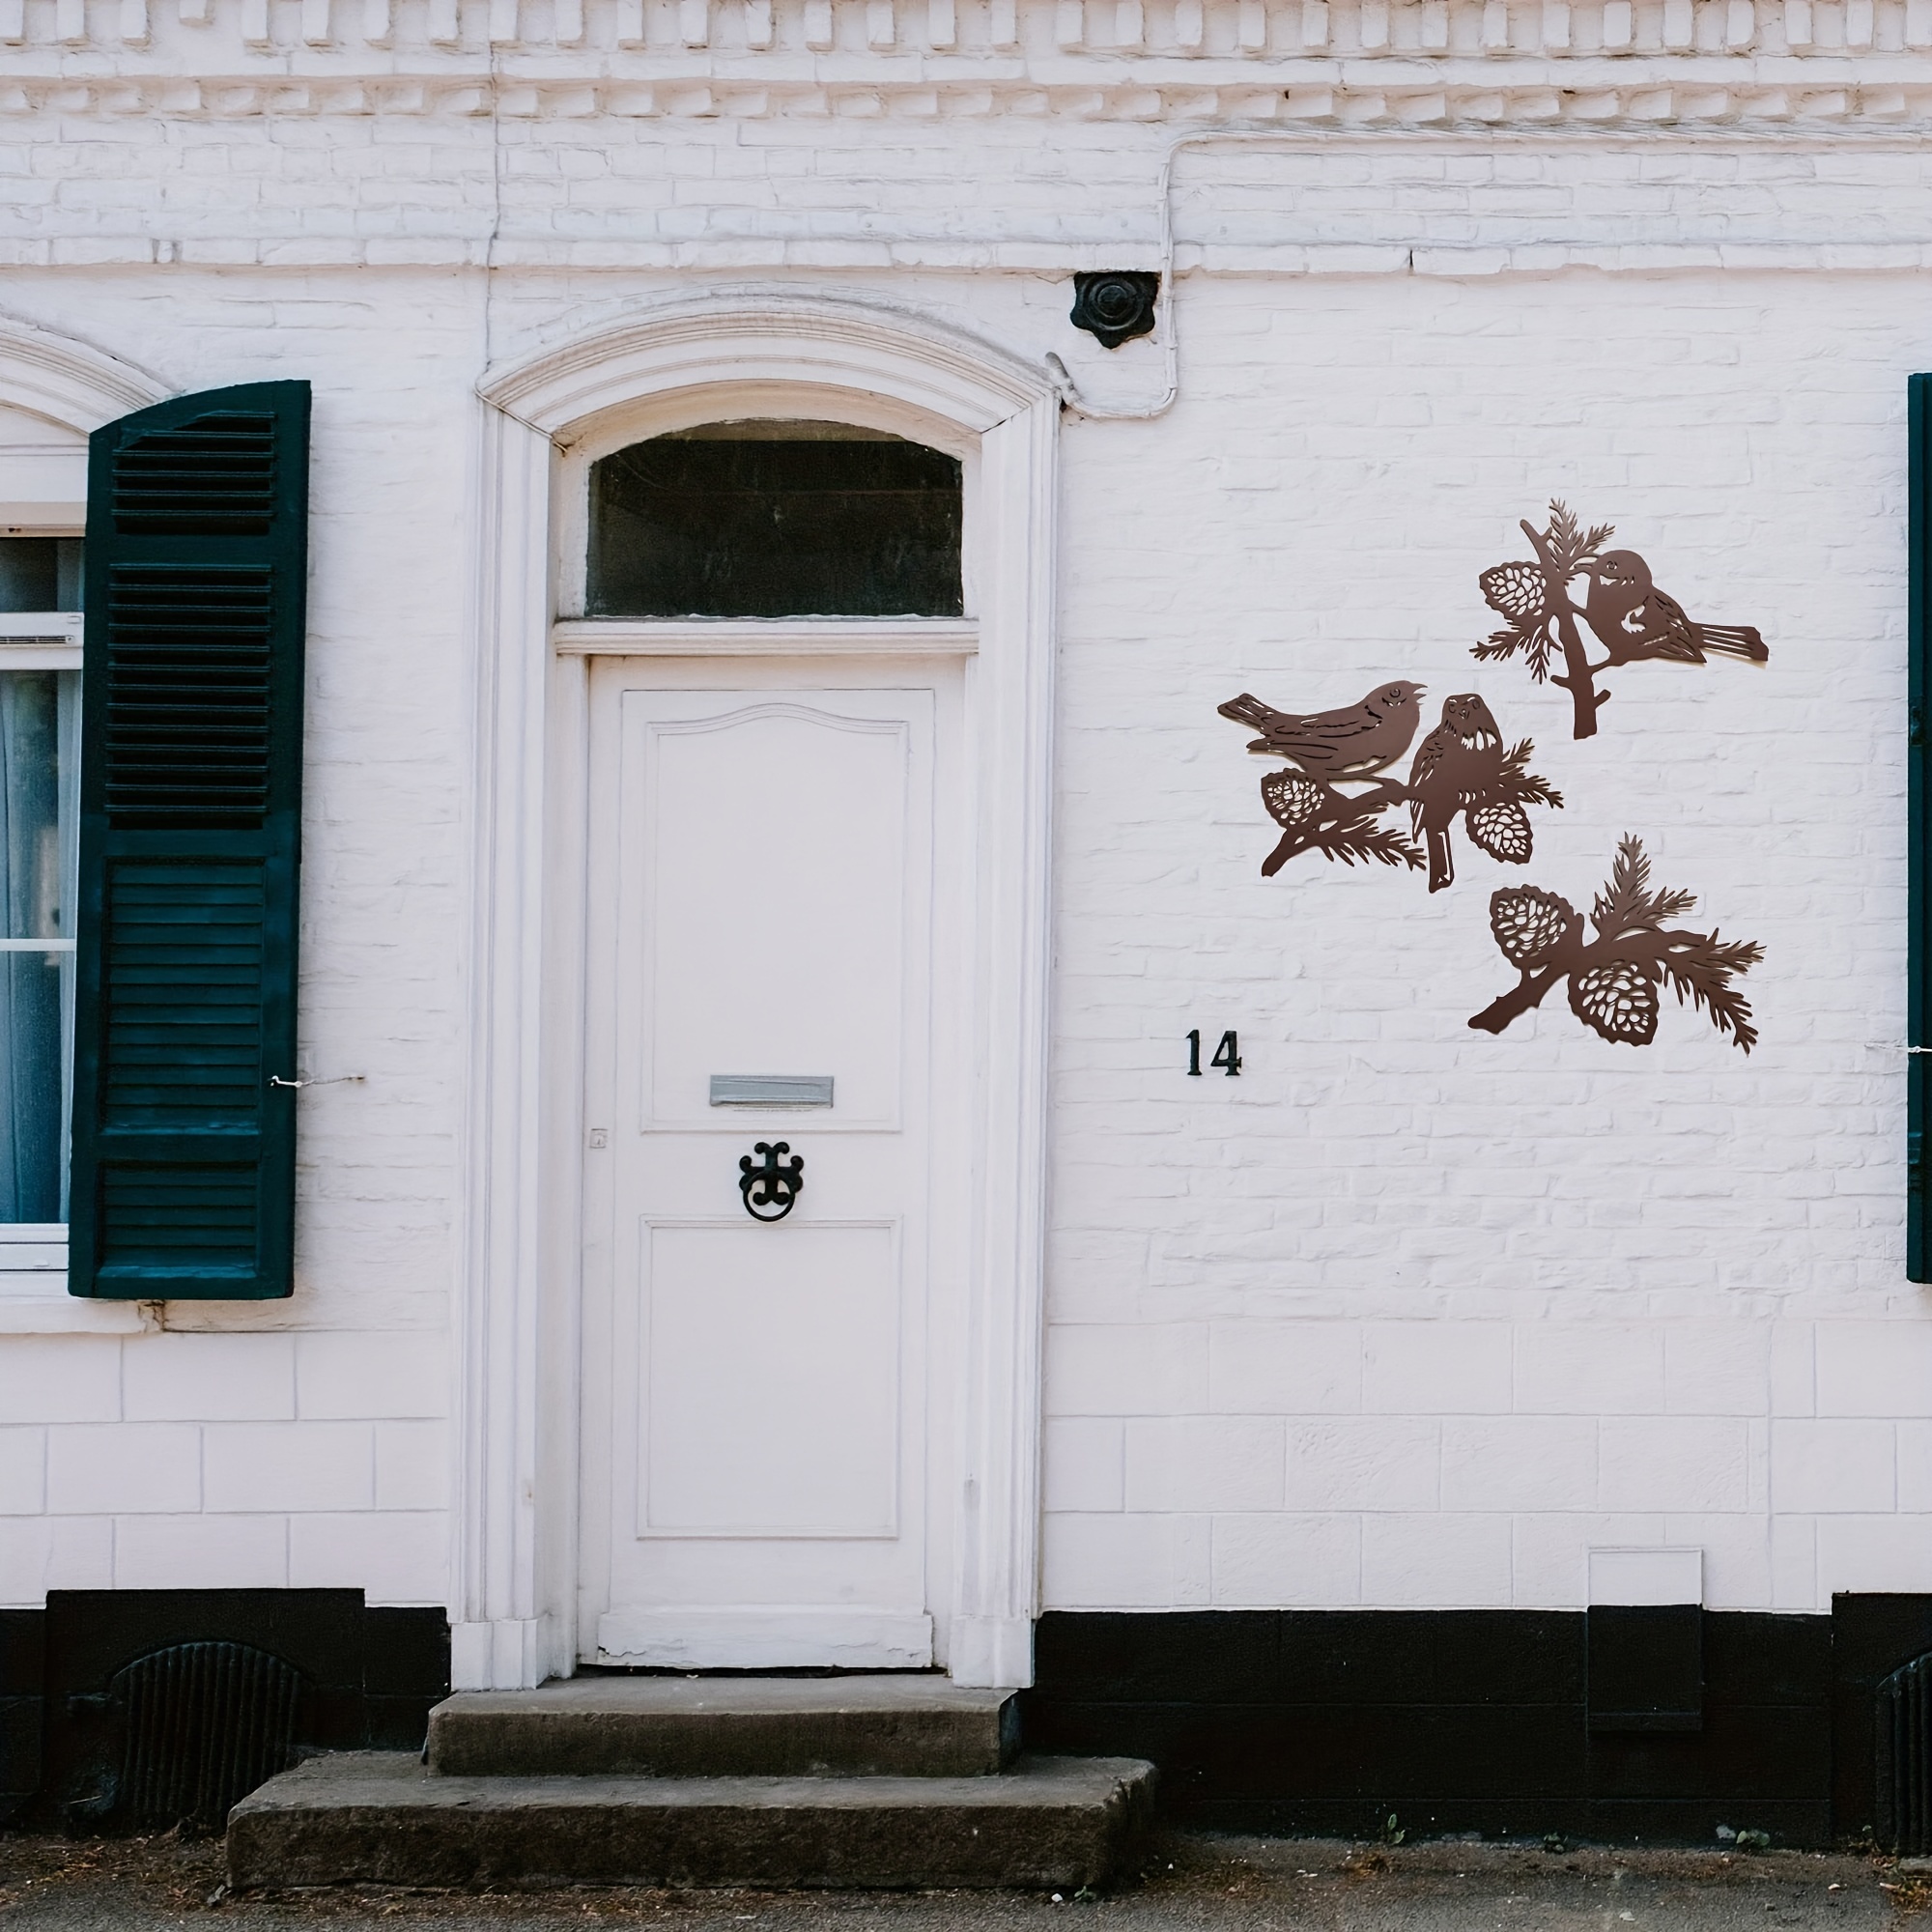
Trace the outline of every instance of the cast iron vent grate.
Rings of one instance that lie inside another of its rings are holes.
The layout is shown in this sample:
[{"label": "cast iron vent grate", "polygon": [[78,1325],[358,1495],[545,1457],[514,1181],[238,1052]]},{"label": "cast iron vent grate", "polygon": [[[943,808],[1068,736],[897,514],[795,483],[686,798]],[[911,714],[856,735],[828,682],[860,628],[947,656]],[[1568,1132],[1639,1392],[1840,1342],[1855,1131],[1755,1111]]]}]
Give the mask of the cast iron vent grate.
[{"label": "cast iron vent grate", "polygon": [[136,1660],[114,1677],[111,1690],[127,1719],[123,1766],[113,1808],[123,1823],[138,1828],[164,1829],[188,1821],[211,1833],[221,1831],[233,1804],[292,1764],[301,1678],[288,1662],[257,1648],[231,1642],[208,1641],[172,1646]]},{"label": "cast iron vent grate", "polygon": [[266,412],[216,412],[132,438],[114,452],[112,485],[114,525],[121,533],[148,535],[261,535],[269,532],[275,508],[275,417]]},{"label": "cast iron vent grate", "polygon": [[1932,1652],[1905,1663],[1880,1684],[1877,1695],[1876,1833],[1882,1845],[1904,1856],[1924,1856],[1932,1846]]}]

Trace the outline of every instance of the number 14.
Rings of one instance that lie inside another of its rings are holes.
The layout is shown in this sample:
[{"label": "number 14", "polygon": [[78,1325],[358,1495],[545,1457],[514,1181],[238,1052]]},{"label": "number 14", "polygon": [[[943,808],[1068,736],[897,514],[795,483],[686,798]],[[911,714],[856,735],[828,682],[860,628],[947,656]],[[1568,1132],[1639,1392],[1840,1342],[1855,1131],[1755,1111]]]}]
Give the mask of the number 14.
[{"label": "number 14", "polygon": [[[1236,1032],[1230,1030],[1222,1034],[1217,1047],[1208,1065],[1213,1067],[1223,1069],[1229,1077],[1238,1076],[1241,1066]],[[1204,1070],[1201,1062],[1202,1033],[1197,1029],[1190,1031],[1186,1037],[1189,1048],[1188,1075],[1201,1076]]]}]

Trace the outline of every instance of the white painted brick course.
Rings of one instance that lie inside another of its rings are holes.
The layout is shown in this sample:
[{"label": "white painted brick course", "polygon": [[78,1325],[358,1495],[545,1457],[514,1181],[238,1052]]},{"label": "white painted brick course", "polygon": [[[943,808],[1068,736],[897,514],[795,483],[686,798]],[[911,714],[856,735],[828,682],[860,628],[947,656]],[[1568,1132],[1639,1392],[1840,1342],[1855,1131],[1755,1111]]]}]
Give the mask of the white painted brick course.
[{"label": "white painted brick course", "polygon": [[1051,1419],[1045,1427],[1043,1449],[1043,1503],[1048,1512],[1101,1512],[1122,1510],[1125,1505],[1124,1425],[1120,1421],[1072,1417]]},{"label": "white painted brick course", "polygon": [[1403,1608],[1421,1603],[1453,1603],[1465,1607],[1505,1607],[1512,1600],[1512,1545],[1509,1520],[1498,1515],[1462,1516],[1442,1510],[1422,1514],[1371,1514],[1362,1519],[1362,1596],[1369,1607]]},{"label": "white painted brick course", "polygon": [[1411,1415],[1505,1412],[1512,1406],[1512,1334],[1506,1323],[1447,1323],[1425,1321],[1373,1323],[1365,1336],[1363,1407],[1370,1412]]},{"label": "white painted brick course", "polygon": [[45,1509],[46,1478],[46,1431],[40,1428],[0,1428],[0,1516],[34,1515]]},{"label": "white painted brick course", "polygon": [[1529,1416],[1501,1416],[1478,1420],[1449,1419],[1442,1424],[1441,1503],[1446,1511],[1589,1510],[1596,1507],[1598,1480],[1598,1426],[1594,1420]]},{"label": "white painted brick course", "polygon": [[287,1520],[277,1516],[196,1515],[154,1515],[120,1516],[114,1523],[113,1586],[122,1589],[174,1589],[206,1587],[206,1578],[219,1576],[225,1588],[286,1588],[289,1571]]},{"label": "white painted brick course", "polygon": [[215,1424],[204,1430],[207,1507],[223,1512],[322,1511],[368,1510],[375,1507],[375,1431],[369,1423],[300,1423],[287,1424]]},{"label": "white painted brick course", "polygon": [[47,1508],[57,1516],[139,1511],[178,1512],[201,1508],[201,1450],[199,1430],[190,1425],[149,1423],[62,1425],[48,1432]]},{"label": "white painted brick course", "polygon": [[197,1420],[219,1421],[293,1419],[294,1413],[294,1338],[284,1334],[161,1334],[140,1337],[122,1349],[123,1413],[130,1420]]},{"label": "white painted brick course", "polygon": [[298,1515],[289,1518],[289,1582],[296,1588],[361,1587],[372,1602],[392,1605],[439,1605],[446,1601],[446,1521],[440,1512],[394,1512]]},{"label": "white painted brick course", "polygon": [[1284,1422],[1275,1418],[1235,1418],[1214,1416],[1137,1419],[1125,1425],[1125,1508],[1131,1512],[1217,1509],[1257,1510],[1280,1509],[1283,1501],[1286,1434]]},{"label": "white painted brick course", "polygon": [[1896,1429],[1889,1422],[1791,1419],[1775,1422],[1772,1433],[1772,1481],[1775,1507],[1803,1514],[1863,1513],[1891,1510],[1897,1506]]},{"label": "white painted brick course", "polygon": [[1362,1408],[1362,1335],[1358,1324],[1340,1322],[1216,1321],[1208,1340],[1209,1403],[1216,1410],[1294,1414],[1352,1413]]},{"label": "white painted brick course", "polygon": [[109,1421],[119,1416],[121,1400],[118,1341],[88,1336],[8,1336],[0,1339],[0,1420],[8,1423]]},{"label": "white painted brick course", "polygon": [[412,1333],[380,1335],[307,1332],[297,1337],[297,1410],[304,1421],[326,1418],[402,1417],[436,1417],[446,1413],[449,1366],[445,1345],[440,1335]]},{"label": "white painted brick course", "polygon": [[1362,1511],[1428,1510],[1437,1506],[1440,1483],[1440,1426],[1432,1420],[1402,1418],[1327,1419],[1290,1427],[1287,1499],[1291,1509]]},{"label": "white painted brick course", "polygon": [[1350,1514],[1292,1515],[1280,1512],[1247,1515],[1222,1511],[1212,1518],[1210,1559],[1211,1601],[1218,1607],[1273,1607],[1287,1603],[1306,1607],[1350,1607],[1362,1604],[1362,1520]]},{"label": "white painted brick course", "polygon": [[450,1449],[448,1429],[440,1422],[381,1422],[375,1425],[375,1502],[378,1510],[444,1510],[449,1502]]},{"label": "white painted brick course", "polygon": [[0,1607],[41,1607],[49,1589],[102,1589],[112,1587],[113,1520],[106,1516],[41,1516],[0,1517]]}]

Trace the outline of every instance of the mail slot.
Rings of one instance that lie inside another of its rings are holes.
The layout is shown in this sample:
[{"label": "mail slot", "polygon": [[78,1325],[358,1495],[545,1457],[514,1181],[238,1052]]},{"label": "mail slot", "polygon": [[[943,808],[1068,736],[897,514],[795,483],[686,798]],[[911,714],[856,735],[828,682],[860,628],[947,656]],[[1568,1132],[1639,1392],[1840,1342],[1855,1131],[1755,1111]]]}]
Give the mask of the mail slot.
[{"label": "mail slot", "polygon": [[710,1105],[780,1109],[829,1108],[834,1104],[834,1076],[749,1075],[711,1075],[709,1087]]}]

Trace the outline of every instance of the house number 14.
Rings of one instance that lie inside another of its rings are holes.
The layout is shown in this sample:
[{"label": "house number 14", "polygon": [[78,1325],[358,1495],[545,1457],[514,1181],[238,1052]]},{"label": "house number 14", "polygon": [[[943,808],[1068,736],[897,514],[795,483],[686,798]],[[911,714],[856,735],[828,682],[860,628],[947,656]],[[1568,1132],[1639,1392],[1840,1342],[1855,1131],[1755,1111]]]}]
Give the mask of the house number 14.
[{"label": "house number 14", "polygon": [[[1222,1069],[1231,1078],[1240,1073],[1241,1062],[1237,1045],[1237,1035],[1233,1029],[1223,1033],[1208,1065],[1212,1067]],[[1202,1034],[1197,1028],[1186,1035],[1189,1051],[1188,1075],[1201,1076],[1204,1070],[1201,1060]]]}]

